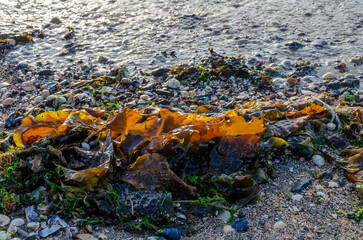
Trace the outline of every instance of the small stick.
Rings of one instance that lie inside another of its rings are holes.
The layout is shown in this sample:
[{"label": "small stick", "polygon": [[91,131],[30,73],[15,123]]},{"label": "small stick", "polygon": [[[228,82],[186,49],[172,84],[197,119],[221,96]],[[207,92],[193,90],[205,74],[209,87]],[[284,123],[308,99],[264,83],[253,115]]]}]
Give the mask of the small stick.
[{"label": "small stick", "polygon": [[311,97],[322,104],[326,107],[329,108],[329,109],[332,113],[332,117],[331,122],[333,122],[336,118],[336,120],[339,125],[340,128],[341,126],[341,122],[339,118],[335,112],[334,111],[332,107],[326,103],[319,99],[315,97]]}]

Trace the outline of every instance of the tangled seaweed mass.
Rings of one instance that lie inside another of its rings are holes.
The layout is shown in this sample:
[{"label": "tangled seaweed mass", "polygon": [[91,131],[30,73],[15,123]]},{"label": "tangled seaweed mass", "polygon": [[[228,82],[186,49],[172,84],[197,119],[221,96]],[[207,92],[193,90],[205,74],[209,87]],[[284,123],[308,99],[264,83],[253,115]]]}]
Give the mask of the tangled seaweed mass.
[{"label": "tangled seaweed mass", "polygon": [[[148,214],[153,216],[158,224],[164,220],[158,216],[172,209],[171,195],[162,193],[169,190],[174,198],[181,199],[188,197],[199,196],[209,197],[220,196],[228,201],[244,205],[259,197],[259,184],[268,181],[265,173],[274,174],[270,162],[291,150],[296,154],[308,158],[321,149],[315,144],[319,141],[326,141],[337,148],[345,149],[350,141],[354,142],[361,141],[361,134],[358,128],[361,122],[361,110],[343,112],[339,114],[346,126],[338,133],[324,140],[324,135],[317,136],[316,132],[324,133],[324,129],[328,119],[339,118],[320,105],[319,100],[302,103],[298,106],[278,104],[270,104],[266,102],[249,104],[263,110],[258,111],[246,109],[242,111],[232,110],[222,115],[213,113],[185,115],[154,107],[147,108],[142,111],[134,111],[127,108],[116,114],[97,109],[63,110],[38,113],[35,117],[28,116],[24,118],[19,128],[1,143],[2,154],[1,159],[2,165],[10,167],[3,174],[1,185],[12,197],[2,199],[4,211],[15,210],[19,203],[14,194],[23,200],[21,204],[49,203],[58,214],[69,214],[80,217],[89,212],[102,212],[121,221]],[[347,177],[353,181],[362,181],[362,151],[358,149],[350,150],[346,149],[342,152],[349,157],[338,164],[347,171]],[[149,194],[156,201],[153,208],[149,205],[146,210],[138,206],[138,201]],[[46,184],[51,191],[41,191],[42,196],[32,194],[41,184]],[[198,178],[210,187],[207,191],[198,187],[193,179]],[[330,159],[335,159],[329,153],[321,152]],[[340,135],[351,138],[346,142]],[[141,196],[135,197],[132,191]]]},{"label": "tangled seaweed mass", "polygon": [[[146,218],[149,226],[169,224],[174,204],[181,203],[226,209],[232,212],[236,209],[226,207],[230,204],[242,206],[258,199],[260,194],[260,185],[275,177],[273,161],[292,155],[309,160],[316,153],[345,170],[347,179],[354,182],[363,182],[363,164],[362,113],[360,107],[352,107],[324,92],[318,97],[292,98],[287,101],[276,99],[248,102],[235,102],[230,105],[234,109],[226,112],[217,104],[200,104],[194,113],[186,114],[153,104],[140,110],[124,108],[117,112],[88,107],[62,108],[55,98],[47,102],[58,111],[46,111],[42,108],[33,108],[28,113],[14,112],[7,117],[5,124],[8,131],[3,131],[0,144],[1,188],[1,207],[4,212],[12,212],[24,207],[32,214],[34,206],[43,207],[65,219],[84,219],[92,215],[104,214],[112,223],[119,222],[126,228],[140,227],[135,219]],[[211,56],[199,66],[181,66],[157,73],[161,76],[165,75],[192,84],[211,80],[234,77],[244,79],[242,86],[246,92],[253,86],[266,96],[273,84],[272,79],[279,74],[272,68],[266,68],[261,61],[250,61],[254,68],[246,67],[242,58],[225,58],[211,51]],[[80,80],[69,86],[93,90],[111,86],[119,87],[124,83],[123,72],[118,70],[113,77],[107,76],[90,80]],[[286,94],[296,95],[296,77],[315,70],[311,63],[301,63],[286,83]],[[319,173],[314,178],[325,178],[328,173]],[[27,42],[33,40],[26,35],[20,38]],[[9,43],[1,42],[0,46],[9,47]],[[358,189],[361,198],[363,189]]]}]

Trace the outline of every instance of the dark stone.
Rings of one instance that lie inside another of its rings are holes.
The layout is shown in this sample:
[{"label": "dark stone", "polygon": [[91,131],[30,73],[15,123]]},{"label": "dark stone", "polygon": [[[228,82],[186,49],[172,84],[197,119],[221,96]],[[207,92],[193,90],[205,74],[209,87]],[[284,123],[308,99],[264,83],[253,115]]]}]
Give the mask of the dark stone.
[{"label": "dark stone", "polygon": [[346,79],[342,81],[341,84],[346,87],[352,88],[355,87],[359,87],[360,83],[361,82],[357,79]]},{"label": "dark stone", "polygon": [[172,94],[170,91],[162,89],[156,89],[155,92],[160,95],[169,96],[173,95]]},{"label": "dark stone", "polygon": [[345,137],[344,133],[339,133],[341,134],[335,134],[327,137],[328,142],[332,145],[333,145],[341,150],[343,150],[347,148],[349,144],[346,140]]},{"label": "dark stone", "polygon": [[28,67],[30,66],[26,63],[21,62],[21,63],[18,64],[15,68],[15,70],[24,69],[30,68]]},{"label": "dark stone", "polygon": [[108,58],[101,56],[99,56],[98,61],[99,63],[103,64],[107,63],[108,59]]},{"label": "dark stone", "polygon": [[285,45],[286,47],[287,45],[289,49],[294,50],[301,48],[305,47],[304,46],[304,45],[298,42],[294,41],[288,41],[290,42],[286,42]]},{"label": "dark stone", "polygon": [[330,82],[327,82],[326,86],[332,89],[335,89],[336,90],[343,87],[342,83],[338,80],[333,81],[327,80]]},{"label": "dark stone", "polygon": [[17,227],[17,233],[20,238],[23,239],[27,238],[29,234],[27,234],[29,233],[22,228],[21,227]]},{"label": "dark stone", "polygon": [[165,68],[162,68],[155,70],[151,72],[151,75],[155,77],[168,77],[168,72],[169,74],[170,69]]},{"label": "dark stone", "polygon": [[38,72],[39,77],[40,76],[49,76],[54,75],[54,71],[49,69],[45,69]]},{"label": "dark stone", "polygon": [[247,216],[248,215],[248,211],[246,210],[242,210],[244,211],[240,211],[238,214],[238,217],[241,218],[243,218]]},{"label": "dark stone", "polygon": [[233,225],[233,229],[234,227],[237,231],[238,232],[242,232],[246,231],[248,223],[248,220],[247,219],[244,219],[236,221]]},{"label": "dark stone", "polygon": [[49,22],[54,24],[58,24],[62,23],[60,19],[56,17],[55,17]]},{"label": "dark stone", "polygon": [[291,192],[295,193],[299,193],[303,191],[303,190],[307,188],[312,184],[313,180],[311,179],[303,178],[301,178],[297,180],[293,185],[291,189]]},{"label": "dark stone", "polygon": [[181,234],[179,230],[175,228],[164,228],[166,229],[162,229],[155,233],[155,235],[164,237],[169,240],[177,240],[181,239]]}]

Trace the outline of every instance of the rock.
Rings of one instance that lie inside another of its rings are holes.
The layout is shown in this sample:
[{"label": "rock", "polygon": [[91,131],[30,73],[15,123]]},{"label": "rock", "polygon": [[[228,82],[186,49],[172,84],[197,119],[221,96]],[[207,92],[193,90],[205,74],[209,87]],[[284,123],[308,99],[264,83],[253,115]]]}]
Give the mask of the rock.
[{"label": "rock", "polygon": [[103,64],[107,63],[108,59],[108,58],[101,56],[99,56],[98,61],[99,63]]},{"label": "rock", "polygon": [[169,240],[177,240],[181,239],[181,234],[179,230],[175,228],[164,228],[166,229],[162,229],[156,232],[155,235],[164,237]]},{"label": "rock", "polygon": [[12,86],[7,82],[0,82],[0,88],[4,88],[2,90],[2,92],[5,92],[6,91],[6,87]]},{"label": "rock", "polygon": [[357,87],[359,87],[360,83],[360,80],[358,79],[346,79],[342,81],[341,84],[342,85],[346,87],[352,88]]},{"label": "rock", "polygon": [[52,226],[50,227],[52,228],[46,228],[39,231],[39,235],[44,238],[48,237],[50,235],[55,233],[61,229],[62,227],[58,225],[54,225]]},{"label": "rock", "polygon": [[87,151],[91,150],[90,149],[90,145],[87,143],[83,142],[82,144],[81,142],[82,149],[86,150]]},{"label": "rock", "polygon": [[297,201],[302,201],[300,200],[304,197],[302,195],[298,194],[294,195],[291,197],[292,200]]},{"label": "rock", "polygon": [[312,157],[312,161],[313,161],[315,165],[319,166],[323,166],[325,163],[325,161],[323,157],[319,155],[313,155]]},{"label": "rock", "polygon": [[287,45],[289,49],[294,50],[301,48],[305,47],[304,46],[304,45],[298,42],[294,41],[288,41],[290,42],[286,42],[285,45],[286,47]]},{"label": "rock", "polygon": [[273,227],[275,229],[283,229],[287,226],[283,221],[279,221],[275,223]]},{"label": "rock", "polygon": [[311,179],[303,178],[301,178],[297,180],[293,185],[291,189],[291,192],[298,193],[302,192],[303,190],[307,188],[312,184],[313,180]]},{"label": "rock", "polygon": [[317,192],[317,196],[325,197],[325,194],[322,192]]},{"label": "rock", "polygon": [[328,181],[328,186],[331,188],[338,188],[339,187],[338,183],[331,181],[329,183]]},{"label": "rock", "polygon": [[54,71],[49,69],[45,69],[38,72],[39,77],[40,76],[49,76],[54,75]]},{"label": "rock", "polygon": [[37,103],[41,103],[43,101],[43,97],[42,96],[38,96],[33,100]]},{"label": "rock", "polygon": [[28,236],[29,235],[28,232],[23,229],[24,228],[18,227],[17,230],[17,235],[18,235],[20,239],[26,239]]},{"label": "rock", "polygon": [[12,220],[10,224],[11,225],[17,226],[17,227],[21,226],[25,224],[25,220],[21,218],[17,218],[13,220]]},{"label": "rock", "polygon": [[227,234],[233,232],[235,232],[235,229],[230,225],[225,225],[223,228],[223,232]]},{"label": "rock", "polygon": [[156,89],[155,92],[159,95],[167,96],[171,96],[172,94],[170,91],[162,89]]},{"label": "rock", "polygon": [[51,226],[56,225],[60,226],[64,228],[68,226],[68,224],[61,218],[57,215],[52,216],[49,220],[48,223]]},{"label": "rock", "polygon": [[126,84],[131,84],[133,81],[129,78],[122,78],[121,81],[121,83]]},{"label": "rock", "polygon": [[186,220],[187,218],[185,215],[185,214],[178,212],[176,213],[176,217],[182,219]]},{"label": "rock", "polygon": [[351,61],[352,63],[359,64],[363,63],[363,57],[359,56],[356,56],[352,58]]},{"label": "rock", "polygon": [[30,229],[35,230],[39,229],[40,224],[38,223],[40,222],[30,222],[25,226]]},{"label": "rock", "polygon": [[55,17],[51,19],[50,23],[57,24],[58,24],[62,23],[60,19],[56,17]]},{"label": "rock", "polygon": [[282,65],[285,67],[290,67],[292,64],[290,60],[285,60],[281,62],[281,66]]},{"label": "rock", "polygon": [[25,210],[26,218],[28,222],[34,222],[39,221],[39,215],[36,211],[35,213],[35,206],[33,205],[34,206],[27,207]]},{"label": "rock", "polygon": [[50,95],[50,92],[46,89],[45,89],[41,92],[41,96],[45,99]]},{"label": "rock", "polygon": [[346,149],[349,145],[350,144],[346,141],[344,133],[339,133],[341,134],[334,134],[330,136],[327,137],[327,139],[329,142],[329,143],[333,145],[341,150],[342,150]]},{"label": "rock", "polygon": [[4,41],[8,44],[13,46],[16,45],[16,41],[13,39],[5,39]]},{"label": "rock", "polygon": [[9,224],[10,222],[10,218],[8,216],[1,214],[0,215],[0,227],[3,227]]},{"label": "rock", "polygon": [[96,240],[98,239],[90,234],[78,234],[77,237],[78,239],[85,240]]},{"label": "rock", "polygon": [[28,67],[30,66],[26,63],[22,62],[18,64],[15,68],[15,70],[24,69],[30,68]]},{"label": "rock", "polygon": [[10,225],[7,230],[8,233],[15,234],[16,233],[18,229],[17,230],[17,226],[14,225]]},{"label": "rock", "polygon": [[155,77],[167,77],[170,70],[170,69],[165,68],[161,68],[156,70],[155,70],[151,72],[151,75]]},{"label": "rock", "polygon": [[246,231],[248,223],[248,220],[246,219],[241,219],[243,220],[239,220],[234,223],[233,226],[237,231],[238,232],[242,232]]},{"label": "rock", "polygon": [[170,79],[172,80],[168,80],[166,83],[166,85],[170,88],[175,89],[180,88],[181,85],[179,81],[175,79]]},{"label": "rock", "polygon": [[331,131],[335,130],[336,128],[336,124],[332,123],[328,123],[327,125],[327,129]]},{"label": "rock", "polygon": [[7,240],[11,238],[12,237],[11,233],[8,233],[4,231],[1,231],[0,234],[0,240]]},{"label": "rock", "polygon": [[147,95],[144,94],[140,96],[140,99],[147,101],[151,98]]},{"label": "rock", "polygon": [[7,98],[3,101],[3,105],[5,106],[9,106],[14,104],[15,103],[15,99],[11,98]]},{"label": "rock", "polygon": [[227,222],[231,216],[231,213],[228,211],[224,210],[224,211],[218,214],[217,219],[224,221],[222,222]]},{"label": "rock", "polygon": [[327,73],[322,76],[322,79],[327,80],[336,79],[335,75],[334,75],[330,72]]},{"label": "rock", "polygon": [[323,40],[321,40],[317,39],[319,40],[315,40],[310,44],[317,48],[322,48],[327,45],[329,44],[325,41]]},{"label": "rock", "polygon": [[286,82],[291,86],[295,86],[298,82],[298,80],[294,78],[291,77],[287,79]]}]

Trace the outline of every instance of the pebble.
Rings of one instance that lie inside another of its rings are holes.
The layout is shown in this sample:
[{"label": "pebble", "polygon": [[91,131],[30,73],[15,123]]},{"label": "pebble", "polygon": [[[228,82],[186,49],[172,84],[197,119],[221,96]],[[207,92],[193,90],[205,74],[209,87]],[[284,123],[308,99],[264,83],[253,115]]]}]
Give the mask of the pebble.
[{"label": "pebble", "polygon": [[0,234],[0,240],[6,240],[10,239],[12,235],[10,234],[12,233],[8,233],[4,231],[1,231]]},{"label": "pebble", "polygon": [[352,58],[351,61],[352,63],[359,64],[363,63],[363,57],[359,56],[356,56]]},{"label": "pebble", "polygon": [[77,237],[78,239],[85,240],[96,240],[98,239],[90,234],[78,234]]},{"label": "pebble", "polygon": [[155,233],[155,235],[164,237],[169,240],[179,240],[181,237],[181,233],[178,229],[174,228],[164,228],[166,229],[161,229]]},{"label": "pebble", "polygon": [[233,226],[237,231],[238,232],[242,232],[246,231],[248,223],[248,220],[246,219],[241,219],[243,220],[239,220],[234,223]]},{"label": "pebble", "polygon": [[235,232],[235,229],[230,225],[225,225],[223,228],[223,232],[227,234],[233,232]]},{"label": "pebble", "polygon": [[317,192],[317,195],[323,197],[325,197],[325,193],[321,192]]},{"label": "pebble", "polygon": [[8,216],[1,214],[0,215],[0,227],[3,227],[9,224],[10,222],[10,218]]},{"label": "pebble", "polygon": [[42,96],[45,100],[50,94],[50,92],[46,89],[44,89],[41,93],[41,98]]},{"label": "pebble", "polygon": [[0,82],[0,88],[4,88],[5,90],[7,89],[3,87],[8,87],[11,85],[9,83],[5,82]]},{"label": "pebble", "polygon": [[283,221],[279,221],[275,223],[273,227],[275,229],[283,229],[287,226]]},{"label": "pebble", "polygon": [[297,195],[293,195],[291,198],[292,200],[297,201],[301,201],[302,198],[303,200],[303,196],[299,194],[295,194]]},{"label": "pebble", "polygon": [[39,222],[30,222],[25,226],[28,228],[33,230],[37,230],[39,228],[40,224]]},{"label": "pebble", "polygon": [[224,221],[222,222],[227,222],[231,216],[231,213],[230,212],[225,210],[225,211],[222,212],[218,214],[217,219]]},{"label": "pebble", "polygon": [[323,157],[319,155],[313,155],[312,157],[312,161],[313,161],[315,165],[319,166],[323,166],[325,163],[325,161]]},{"label": "pebble", "polygon": [[58,225],[55,225],[51,226],[51,228],[46,228],[39,231],[39,235],[44,238],[45,238],[54,233],[60,230],[62,227]]},{"label": "pebble", "polygon": [[303,178],[301,178],[297,180],[293,185],[291,189],[291,192],[298,193],[303,191],[303,190],[307,188],[312,184],[313,180],[311,179]]},{"label": "pebble", "polygon": [[21,218],[17,218],[13,220],[12,220],[10,224],[10,227],[12,225],[17,226],[21,226],[25,224],[25,220]]},{"label": "pebble", "polygon": [[281,62],[282,65],[286,67],[290,67],[292,64],[290,60],[285,60]]},{"label": "pebble", "polygon": [[335,75],[334,75],[330,72],[327,73],[322,76],[322,79],[327,80],[336,79]]},{"label": "pebble", "polygon": [[83,143],[85,142],[81,143],[82,149],[86,150],[87,151],[91,150],[90,149],[90,145],[87,143]]},{"label": "pebble", "polygon": [[178,212],[176,213],[176,217],[178,217],[178,218],[186,220],[187,218],[185,215],[185,214]]},{"label": "pebble", "polygon": [[286,80],[286,81],[289,85],[294,86],[298,83],[298,80],[294,78],[291,77]]},{"label": "pebble", "polygon": [[122,78],[121,81],[121,83],[126,84],[131,84],[132,82],[133,81],[129,78]]},{"label": "pebble", "polygon": [[51,19],[50,23],[57,24],[58,24],[62,23],[60,19],[56,17],[55,17]]},{"label": "pebble", "polygon": [[328,123],[327,125],[327,129],[331,131],[335,130],[336,126],[334,123]]},{"label": "pebble", "polygon": [[26,63],[22,62],[18,64],[15,68],[15,70],[24,69],[29,68],[29,65]]},{"label": "pebble", "polygon": [[43,101],[43,97],[42,96],[38,96],[33,100],[37,103],[41,103]]},{"label": "pebble", "polygon": [[168,80],[166,83],[166,85],[170,88],[175,89],[180,88],[181,85],[179,81],[175,79],[170,79],[172,80]]},{"label": "pebble", "polygon": [[54,75],[54,71],[49,69],[45,69],[38,72],[39,77],[40,76],[49,76]]},{"label": "pebble", "polygon": [[331,188],[338,188],[339,187],[338,183],[331,181],[329,183],[328,181],[328,186]]},{"label": "pebble", "polygon": [[144,94],[140,96],[140,99],[147,101],[151,98],[147,95],[145,94]]},{"label": "pebble", "polygon": [[15,103],[15,99],[11,98],[7,98],[3,101],[3,105],[5,106],[9,106],[14,104]]}]

